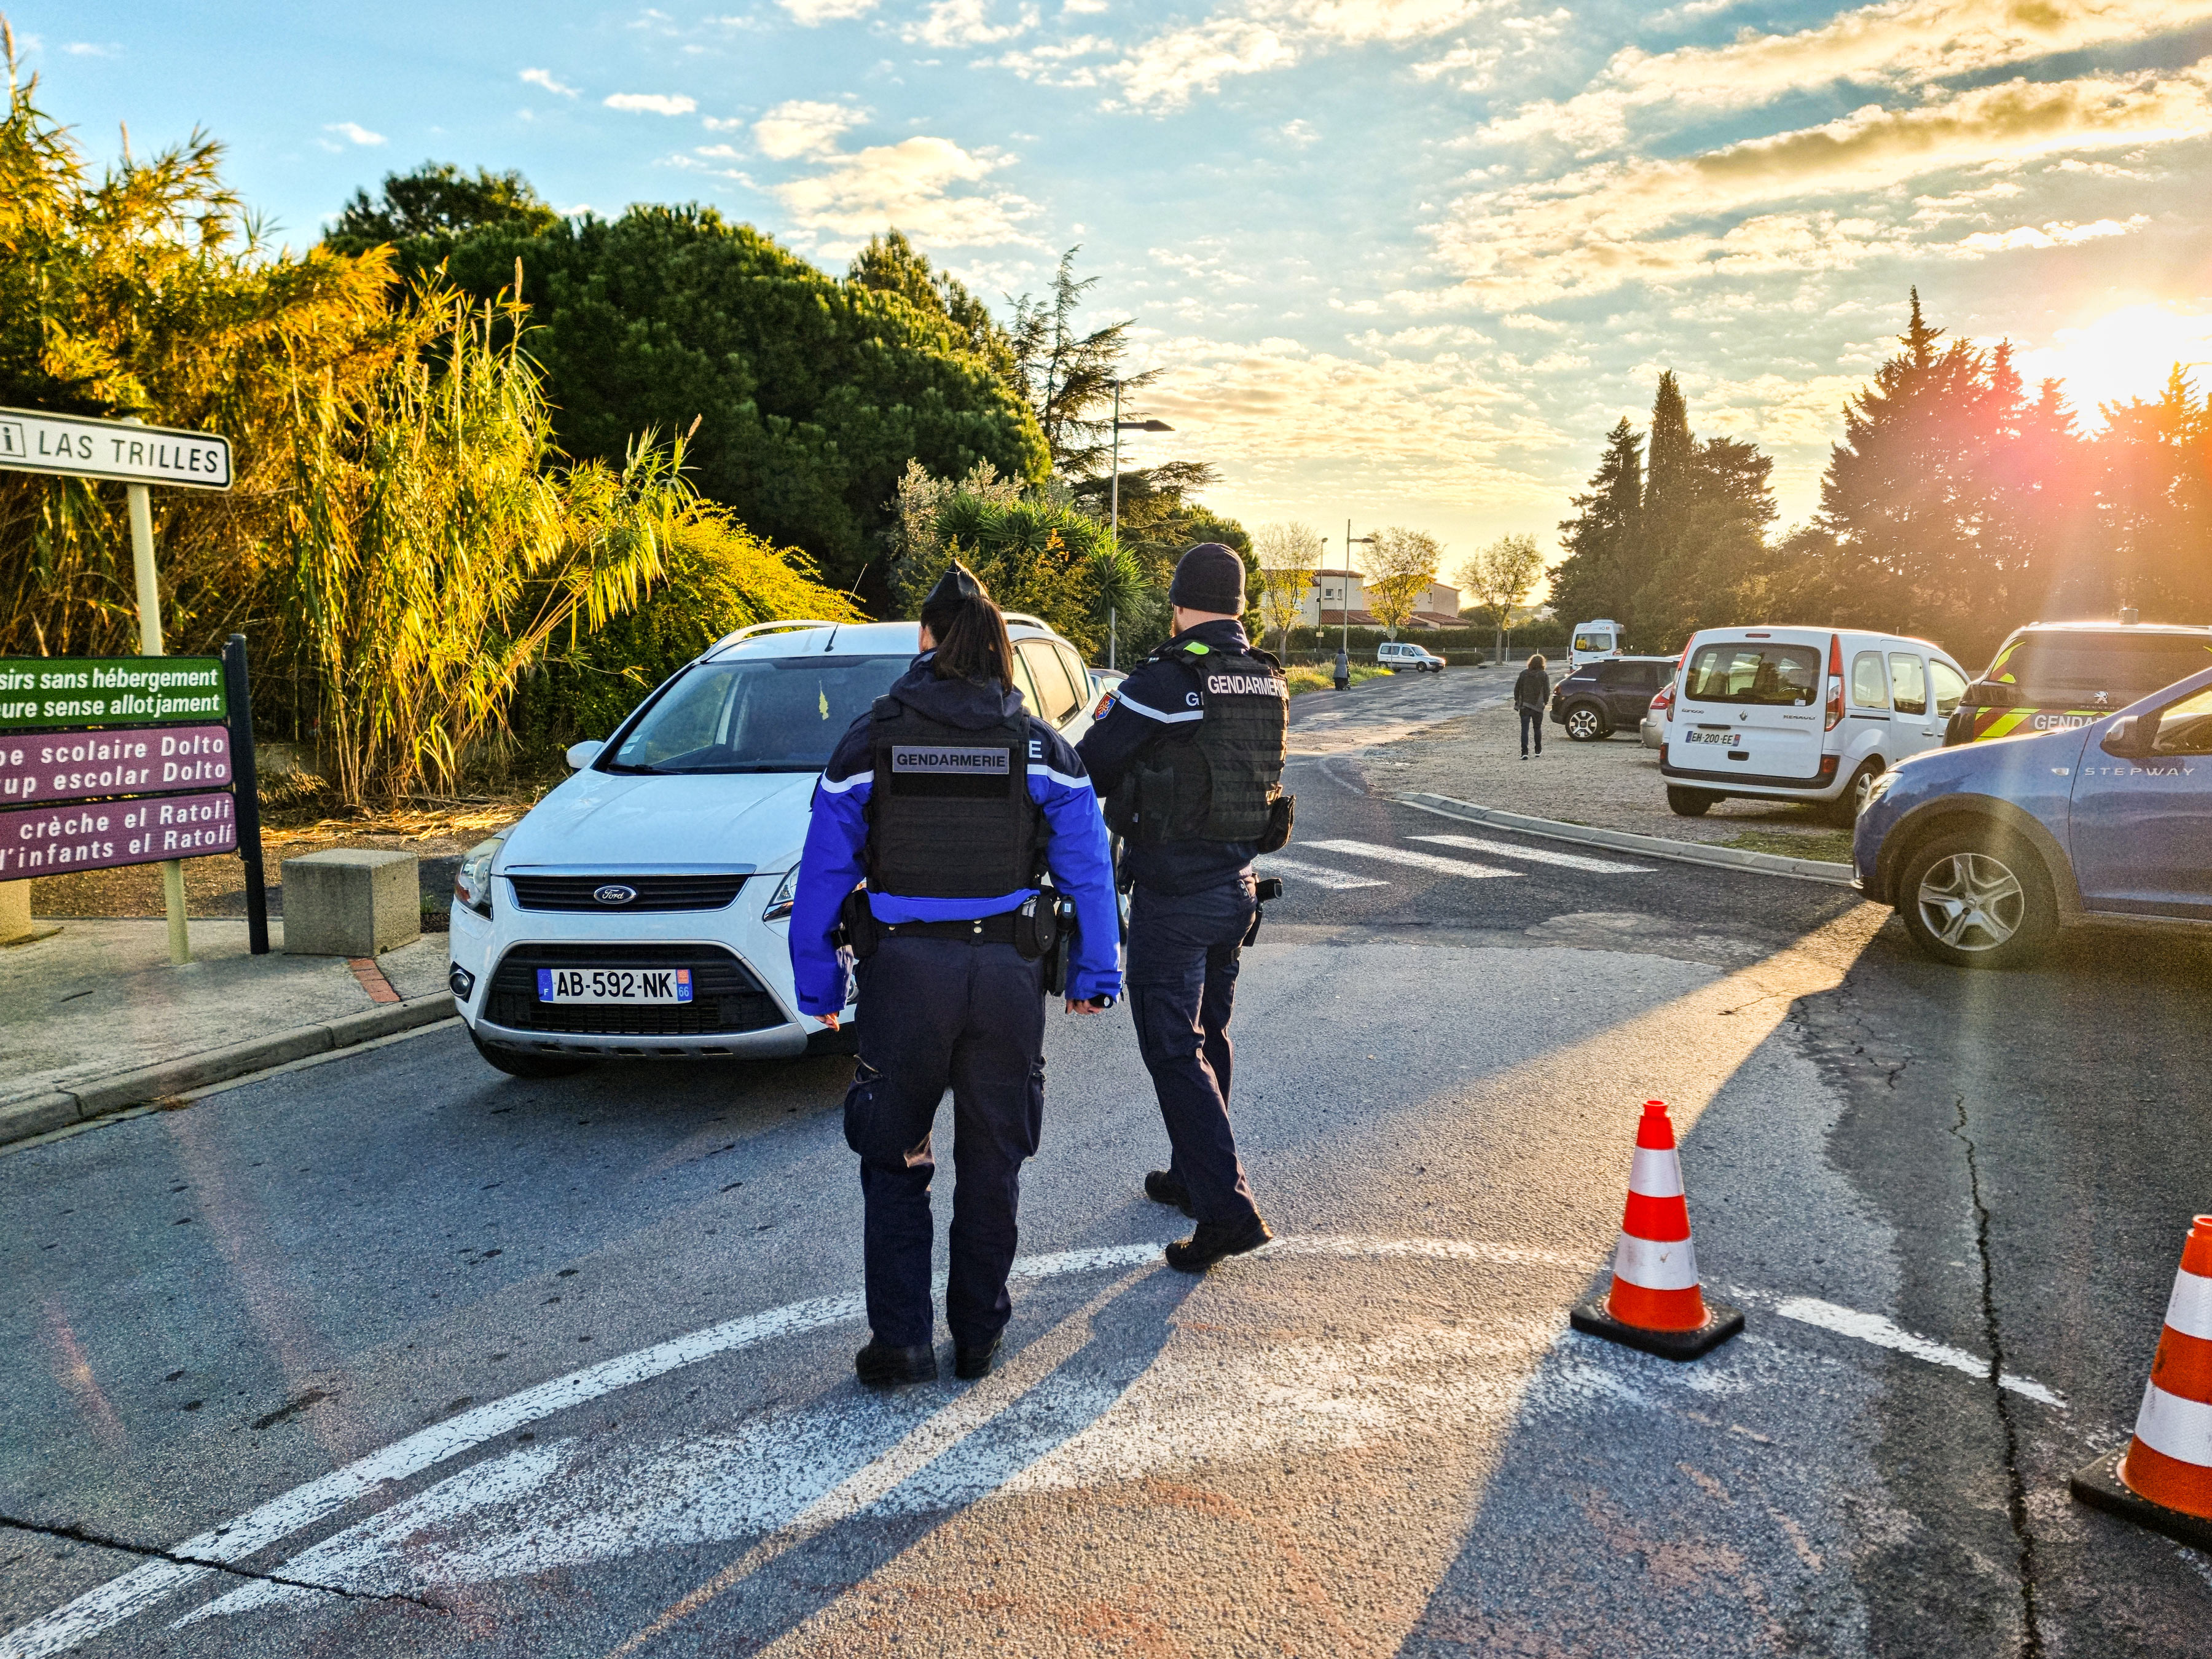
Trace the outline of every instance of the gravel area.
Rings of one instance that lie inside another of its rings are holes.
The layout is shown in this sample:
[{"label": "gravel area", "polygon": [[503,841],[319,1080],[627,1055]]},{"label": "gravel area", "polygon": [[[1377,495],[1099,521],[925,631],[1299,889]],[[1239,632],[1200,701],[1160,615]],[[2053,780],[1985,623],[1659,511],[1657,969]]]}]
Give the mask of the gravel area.
[{"label": "gravel area", "polygon": [[1849,836],[1803,805],[1735,799],[1717,804],[1702,819],[1677,817],[1667,807],[1657,751],[1644,750],[1633,732],[1589,743],[1574,743],[1547,718],[1543,755],[1523,763],[1519,757],[1517,721],[1502,689],[1465,714],[1362,750],[1358,761],[1373,787],[1384,792],[1427,791],[1492,807],[1585,825],[1841,862],[1849,858]]}]

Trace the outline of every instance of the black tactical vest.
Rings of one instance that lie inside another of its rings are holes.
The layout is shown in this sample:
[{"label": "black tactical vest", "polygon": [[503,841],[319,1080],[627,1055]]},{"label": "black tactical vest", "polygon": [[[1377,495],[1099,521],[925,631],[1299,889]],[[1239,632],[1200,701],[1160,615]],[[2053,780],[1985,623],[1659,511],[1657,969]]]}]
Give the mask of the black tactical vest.
[{"label": "black tactical vest", "polygon": [[1277,659],[1262,650],[1234,651],[1188,641],[1161,647],[1153,659],[1175,661],[1185,670],[1200,697],[1204,716],[1195,727],[1180,724],[1157,752],[1156,764],[1174,775],[1173,796],[1164,828],[1144,839],[1260,842],[1269,827],[1272,804],[1279,794],[1285,754],[1287,690]]},{"label": "black tactical vest", "polygon": [[893,697],[884,696],[873,705],[873,776],[868,814],[867,884],[871,891],[919,898],[990,898],[1036,884],[1040,814],[1028,790],[1029,726],[1018,714],[983,729],[959,727],[927,719]]}]

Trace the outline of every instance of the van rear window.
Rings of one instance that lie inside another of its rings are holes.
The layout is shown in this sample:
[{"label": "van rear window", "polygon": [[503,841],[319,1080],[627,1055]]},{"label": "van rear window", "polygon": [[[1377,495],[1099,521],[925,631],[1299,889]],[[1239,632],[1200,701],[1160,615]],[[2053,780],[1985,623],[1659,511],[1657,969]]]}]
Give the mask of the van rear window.
[{"label": "van rear window", "polygon": [[2087,702],[2106,692],[2109,707],[2122,707],[2212,665],[2212,638],[2116,632],[2107,633],[2029,634],[2003,649],[1985,678],[2016,686],[2023,706],[2063,706]]},{"label": "van rear window", "polygon": [[1741,642],[1713,642],[1700,647],[1689,663],[1685,679],[1686,696],[1692,702],[1761,705],[1808,704],[1815,700],[1820,672],[1820,654],[1811,647],[1783,644]]}]

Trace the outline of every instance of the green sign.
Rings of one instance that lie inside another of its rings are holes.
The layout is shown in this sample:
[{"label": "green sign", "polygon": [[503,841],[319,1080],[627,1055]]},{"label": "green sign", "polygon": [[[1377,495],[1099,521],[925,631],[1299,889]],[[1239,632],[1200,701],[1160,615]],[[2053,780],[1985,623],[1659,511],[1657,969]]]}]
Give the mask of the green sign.
[{"label": "green sign", "polygon": [[228,718],[227,690],[221,660],[213,658],[129,657],[109,659],[0,659],[0,732],[109,726],[218,722]]}]

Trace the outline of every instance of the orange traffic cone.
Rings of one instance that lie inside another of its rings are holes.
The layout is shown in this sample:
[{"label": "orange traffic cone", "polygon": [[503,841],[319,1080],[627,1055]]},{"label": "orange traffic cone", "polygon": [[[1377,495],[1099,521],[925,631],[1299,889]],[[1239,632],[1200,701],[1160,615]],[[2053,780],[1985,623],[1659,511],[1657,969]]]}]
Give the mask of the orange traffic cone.
[{"label": "orange traffic cone", "polygon": [[2187,1238],[2132,1440],[2127,1448],[2101,1456],[2072,1476],[2071,1491],[2077,1500],[2138,1522],[2197,1548],[2212,1552],[2212,1215],[2198,1215]]},{"label": "orange traffic cone", "polygon": [[1679,1361],[1697,1358],[1743,1329],[1743,1314],[1734,1307],[1706,1300],[1701,1292],[1674,1137],[1663,1101],[1646,1101],[1638,1129],[1624,1219],[1614,1260],[1610,1294],[1581,1303],[1570,1312],[1572,1328]]}]

